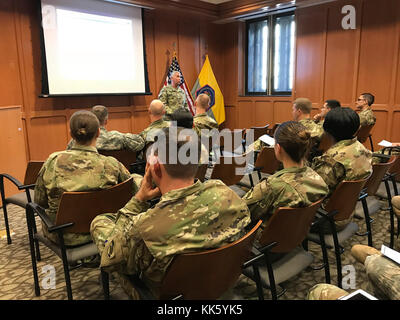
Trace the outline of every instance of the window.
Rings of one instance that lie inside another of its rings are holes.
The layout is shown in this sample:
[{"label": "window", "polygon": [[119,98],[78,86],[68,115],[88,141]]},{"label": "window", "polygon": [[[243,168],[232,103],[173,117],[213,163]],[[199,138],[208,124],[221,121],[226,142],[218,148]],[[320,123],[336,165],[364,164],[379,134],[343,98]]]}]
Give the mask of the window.
[{"label": "window", "polygon": [[290,95],[293,87],[294,63],[295,28],[294,13],[286,14],[265,17],[247,22],[247,47],[246,80],[246,94],[251,95]]}]

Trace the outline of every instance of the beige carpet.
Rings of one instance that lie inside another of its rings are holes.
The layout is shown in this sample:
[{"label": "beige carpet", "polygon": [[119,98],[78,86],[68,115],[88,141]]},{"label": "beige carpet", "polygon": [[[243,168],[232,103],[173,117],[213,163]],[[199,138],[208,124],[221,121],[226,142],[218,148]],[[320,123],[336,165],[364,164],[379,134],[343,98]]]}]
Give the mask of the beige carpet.
[{"label": "beige carpet", "polygon": [[[42,261],[38,262],[39,281],[41,285],[41,296],[35,297],[34,286],[25,215],[25,211],[17,206],[8,205],[10,226],[14,233],[12,237],[12,244],[8,245],[5,238],[0,238],[0,300],[67,300],[63,269],[61,260],[45,247],[41,246]],[[95,268],[79,268],[71,271],[73,298],[77,300],[103,300],[103,293],[99,281],[99,270]],[[324,270],[315,271],[308,269],[283,284],[287,291],[281,300],[302,300],[306,298],[309,289],[316,284],[325,281]],[[362,265],[356,262],[350,254],[350,249],[353,244],[362,243],[367,244],[366,237],[355,236],[345,244],[345,252],[342,256],[342,265],[353,265],[356,270],[356,287],[366,290],[366,276]],[[380,211],[372,217],[376,219],[372,224],[374,247],[379,249],[382,243],[388,243],[389,239],[389,215],[388,211]],[[257,299],[256,289],[253,281],[242,275],[239,279],[235,287],[224,295],[222,299]],[[46,280],[47,272],[41,272],[48,266],[55,268],[56,279],[55,288],[45,289],[49,284]],[[110,281],[111,299],[128,299],[118,284]],[[337,285],[335,256],[331,251],[329,255],[332,283]],[[310,242],[310,250],[316,258],[314,264],[318,264],[322,259],[320,247]],[[0,230],[4,230],[4,223],[2,211],[0,209]],[[354,220],[359,224],[361,231],[365,230],[364,220]],[[269,290],[264,290],[266,299],[270,297]],[[382,201],[382,205],[386,206],[387,202]]]}]

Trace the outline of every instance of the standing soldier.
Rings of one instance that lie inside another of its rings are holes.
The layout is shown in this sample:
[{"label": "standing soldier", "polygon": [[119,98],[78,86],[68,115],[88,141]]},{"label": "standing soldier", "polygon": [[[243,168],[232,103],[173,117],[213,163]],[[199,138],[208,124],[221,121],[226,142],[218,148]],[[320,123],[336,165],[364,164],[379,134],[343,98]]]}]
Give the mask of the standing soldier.
[{"label": "standing soldier", "polygon": [[185,92],[180,87],[181,79],[181,75],[179,71],[173,71],[170,78],[171,80],[171,84],[163,87],[160,92],[158,97],[164,105],[166,110],[165,120],[170,120],[171,114],[180,109],[183,109],[190,112],[186,99]]},{"label": "standing soldier", "polygon": [[[165,155],[159,154],[156,149],[154,155],[148,163],[143,181],[137,194],[125,206],[116,213],[103,214],[96,217],[91,224],[91,233],[101,255],[101,267],[109,271],[118,270],[123,288],[134,300],[140,297],[127,280],[127,276],[139,275],[155,296],[159,296],[158,291],[167,269],[174,257],[179,254],[204,250],[219,247],[237,240],[245,234],[244,228],[250,223],[250,214],[245,202],[238,197],[233,191],[219,180],[210,180],[203,183],[198,180],[194,181],[198,166],[199,143],[195,136],[182,137],[179,127],[177,131],[165,129],[165,145],[159,147],[165,148]],[[191,163],[179,157],[183,150],[197,153],[195,163]],[[160,202],[150,209],[147,201],[161,195]],[[171,149],[176,151],[175,155],[170,154]]]},{"label": "standing soldier", "polygon": [[[97,150],[121,150],[125,149],[134,152],[143,149],[145,142],[141,136],[137,134],[127,133],[122,133],[114,130],[112,131],[107,131],[105,127],[106,127],[108,120],[108,111],[106,107],[101,105],[97,105],[92,108],[91,112],[96,115],[99,121],[100,125],[100,135],[97,140],[96,145]],[[69,143],[67,148],[68,150],[72,148],[74,144],[73,138]]]}]

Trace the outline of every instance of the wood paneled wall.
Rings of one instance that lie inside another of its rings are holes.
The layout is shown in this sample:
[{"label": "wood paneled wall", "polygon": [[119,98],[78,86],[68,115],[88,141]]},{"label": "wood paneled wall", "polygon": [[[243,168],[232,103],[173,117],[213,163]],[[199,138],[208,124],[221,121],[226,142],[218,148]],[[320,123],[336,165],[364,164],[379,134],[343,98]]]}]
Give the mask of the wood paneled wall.
[{"label": "wood paneled wall", "polygon": [[[206,52],[209,56],[217,79],[223,78],[223,63],[221,26],[212,24],[207,16],[201,17],[198,11],[192,15],[186,12],[175,13],[169,9],[145,10],[144,17],[144,24],[149,83],[152,96],[120,96],[74,97],[40,98],[41,88],[41,58],[38,13],[38,1],[24,0],[1,0],[0,6],[0,106],[21,105],[21,117],[24,122],[24,128],[27,144],[27,152],[23,156],[25,160],[33,159],[38,160],[47,158],[50,153],[64,149],[70,138],[68,123],[71,116],[77,109],[88,109],[96,104],[106,105],[110,111],[108,129],[137,133],[144,129],[149,123],[147,108],[152,99],[156,98],[165,80],[166,72],[175,50],[189,89],[193,86],[201,69]],[[1,117],[0,124],[5,120]],[[204,4],[205,9],[210,4]],[[4,153],[0,157],[7,157]],[[1,171],[8,169],[3,167]]]},{"label": "wood paneled wall", "polygon": [[[400,141],[400,133],[398,129],[400,124],[400,52],[399,44],[400,34],[400,1],[396,0],[377,1],[373,0],[340,0],[325,4],[296,10],[297,28],[295,79],[292,97],[251,97],[243,95],[245,51],[244,41],[245,37],[245,22],[236,22],[225,25],[227,35],[230,30],[232,35],[225,37],[225,87],[228,92],[229,110],[235,112],[228,125],[239,128],[291,120],[292,101],[298,97],[307,97],[313,102],[313,114],[316,113],[326,99],[337,99],[344,105],[355,109],[355,101],[361,92],[370,92],[376,96],[373,110],[377,118],[377,122],[372,132],[375,149],[380,140]],[[356,10],[356,29],[343,30],[341,24],[344,15],[340,12],[344,5],[353,5]],[[239,67],[230,69],[234,64]],[[230,84],[226,83],[228,77]]]},{"label": "wood paneled wall", "polygon": [[[325,99],[336,98],[344,105],[354,107],[354,101],[361,92],[371,92],[377,97],[373,109],[378,119],[372,135],[375,144],[382,139],[400,141],[400,133],[398,129],[400,122],[400,49],[399,45],[400,31],[400,0],[340,0],[326,4],[299,9],[296,14],[297,29],[295,79],[293,95],[288,97],[244,97],[245,36],[244,23],[238,21],[227,24],[213,24],[208,16],[180,11],[176,13],[168,9],[146,10],[144,15],[147,62],[151,96],[116,96],[52,98],[39,98],[41,87],[41,69],[38,10],[36,1],[24,0],[1,0],[0,8],[0,108],[19,105],[25,139],[25,149],[20,156],[26,160],[46,159],[51,152],[64,149],[69,139],[68,121],[75,110],[87,109],[96,104],[103,104],[109,107],[110,114],[109,129],[116,129],[125,132],[139,132],[148,125],[147,106],[157,95],[164,81],[167,68],[175,50],[189,88],[193,86],[203,63],[204,55],[208,53],[216,77],[223,94],[226,106],[226,121],[222,127],[241,128],[285,121],[291,119],[292,100],[298,97],[307,97],[312,100],[315,114]],[[343,30],[341,26],[342,15],[341,8],[348,4],[355,5],[357,26],[356,30]],[[1,116],[0,127],[7,120]],[[3,152],[0,157],[7,157]]]}]

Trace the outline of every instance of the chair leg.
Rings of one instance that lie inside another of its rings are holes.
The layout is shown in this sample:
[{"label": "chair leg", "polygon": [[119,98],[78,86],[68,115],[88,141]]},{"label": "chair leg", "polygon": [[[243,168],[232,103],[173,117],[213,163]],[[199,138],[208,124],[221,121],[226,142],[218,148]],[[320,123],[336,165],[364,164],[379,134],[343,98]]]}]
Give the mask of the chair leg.
[{"label": "chair leg", "polygon": [[392,248],[393,248],[394,244],[394,214],[391,201],[391,193],[388,181],[386,180],[384,181],[387,194],[387,198],[388,202],[390,217],[390,242],[389,247]]},{"label": "chair leg", "polygon": [[393,187],[394,193],[394,195],[398,195],[399,194],[398,191],[397,184],[394,176],[392,176],[391,179]]},{"label": "chair leg", "polygon": [[105,271],[101,269],[102,287],[103,285],[104,298],[105,300],[109,300],[110,299],[109,290],[109,274]]},{"label": "chair leg", "polygon": [[367,231],[366,233],[362,234],[357,233],[357,235],[361,235],[362,236],[367,235],[368,237],[368,246],[372,247],[373,245],[372,236],[371,225],[372,219],[370,219],[368,206],[367,203],[366,198],[364,198],[361,200],[365,217],[365,219]]},{"label": "chair leg", "polygon": [[321,227],[319,227],[319,234],[320,242],[323,258],[323,262],[325,274],[326,283],[331,283],[330,272],[328,257],[325,241],[325,236],[323,232]]},{"label": "chair leg", "polygon": [[249,176],[250,184],[252,188],[254,187],[253,176],[252,178],[252,174],[250,171]]},{"label": "chair leg", "polygon": [[[41,261],[41,256],[40,252],[39,243],[37,239],[34,239],[34,241],[36,252],[36,259],[37,261]],[[35,218],[33,215],[33,220],[32,224],[33,231],[36,235],[37,231],[37,230]]]},{"label": "chair leg", "polygon": [[264,300],[263,288],[261,283],[261,279],[258,267],[255,265],[252,266],[253,269],[255,280],[257,291],[258,296],[259,300]]},{"label": "chair leg", "polygon": [[65,279],[66,283],[68,300],[73,300],[72,294],[72,290],[70,278],[68,261],[67,259],[66,250],[64,242],[63,235],[62,231],[58,231],[59,244],[60,244],[61,249],[61,253],[63,264]]},{"label": "chair leg", "polygon": [[8,219],[8,215],[6,207],[6,203],[5,203],[4,199],[2,199],[3,207],[4,220],[6,229],[7,240],[7,244],[11,244],[12,242],[10,231]]},{"label": "chair leg", "polygon": [[334,242],[334,246],[336,258],[337,267],[338,281],[338,287],[342,288],[342,275],[341,256],[341,248],[342,248],[339,244],[337,234],[336,227],[333,219],[330,218],[329,220],[331,228],[333,238]]},{"label": "chair leg", "polygon": [[278,299],[276,287],[273,270],[272,265],[269,258],[268,253],[267,251],[265,254],[265,255],[268,273],[269,281],[270,285],[270,289],[272,297],[272,300],[276,300]]},{"label": "chair leg", "polygon": [[26,213],[26,217],[28,229],[28,234],[31,257],[32,267],[33,272],[34,280],[35,295],[38,296],[40,295],[40,290],[38,277],[36,259],[35,255],[34,240],[32,224],[32,219],[34,219],[34,216],[30,209],[27,206]]}]

